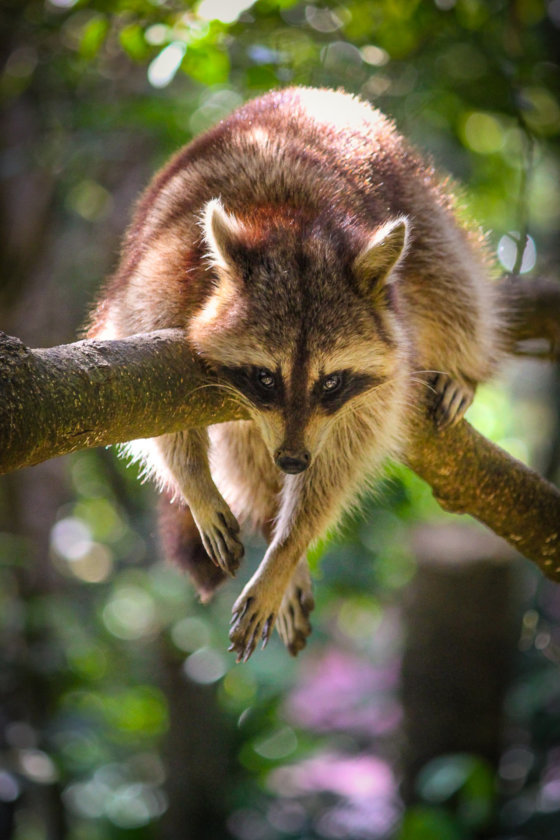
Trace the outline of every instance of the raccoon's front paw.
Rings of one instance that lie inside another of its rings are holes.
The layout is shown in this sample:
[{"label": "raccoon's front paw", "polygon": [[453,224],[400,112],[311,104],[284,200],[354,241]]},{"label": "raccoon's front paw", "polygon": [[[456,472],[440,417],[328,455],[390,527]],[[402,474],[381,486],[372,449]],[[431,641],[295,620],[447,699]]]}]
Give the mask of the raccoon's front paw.
[{"label": "raccoon's front paw", "polygon": [[246,662],[253,653],[258,642],[262,640],[263,649],[267,644],[274,626],[279,607],[279,599],[275,597],[264,587],[250,581],[234,604],[229,636],[231,643],[228,650],[236,653],[236,662]]},{"label": "raccoon's front paw", "polygon": [[444,373],[439,373],[432,379],[430,383],[434,390],[432,412],[436,427],[442,429],[454,425],[462,418],[474,399],[474,388],[464,381]]},{"label": "raccoon's front paw", "polygon": [[309,570],[305,559],[298,566],[284,595],[277,618],[276,628],[283,642],[291,654],[295,656],[305,647],[307,638],[311,632],[311,626],[309,616],[314,607],[314,601]]},{"label": "raccoon's front paw", "polygon": [[213,504],[209,505],[203,509],[195,510],[191,507],[191,512],[198,528],[206,552],[214,563],[227,574],[233,575],[238,568],[244,553],[244,548],[239,539],[239,524],[227,505],[223,500],[217,501]]}]

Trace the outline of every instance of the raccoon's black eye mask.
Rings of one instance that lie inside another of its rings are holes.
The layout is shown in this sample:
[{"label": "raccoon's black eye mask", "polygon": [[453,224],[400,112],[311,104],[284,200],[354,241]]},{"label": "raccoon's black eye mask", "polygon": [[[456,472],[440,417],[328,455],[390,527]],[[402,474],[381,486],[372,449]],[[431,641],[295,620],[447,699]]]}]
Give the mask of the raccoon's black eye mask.
[{"label": "raccoon's black eye mask", "polygon": [[222,374],[235,387],[260,409],[280,407],[284,400],[284,387],[282,378],[279,372],[273,372],[264,367],[248,366],[230,367],[224,366],[220,369]]},{"label": "raccoon's black eye mask", "polygon": [[365,373],[358,373],[349,369],[328,374],[316,382],[312,391],[312,396],[322,407],[327,414],[333,414],[345,403],[353,397],[382,382],[381,378]]},{"label": "raccoon's black eye mask", "polygon": [[[284,384],[280,371],[273,372],[266,368],[247,365],[247,366],[232,367],[222,366],[221,371],[222,375],[257,407],[263,410],[282,407],[285,402],[285,393]],[[314,385],[311,392],[311,403],[319,406],[328,414],[333,414],[351,398],[382,382],[382,378],[364,373],[358,373],[349,369],[330,373],[320,378]]]}]

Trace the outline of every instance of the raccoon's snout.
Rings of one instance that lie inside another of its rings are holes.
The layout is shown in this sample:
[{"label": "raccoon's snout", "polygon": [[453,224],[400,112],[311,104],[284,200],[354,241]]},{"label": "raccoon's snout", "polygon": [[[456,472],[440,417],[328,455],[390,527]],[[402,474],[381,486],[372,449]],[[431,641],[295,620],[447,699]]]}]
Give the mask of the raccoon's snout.
[{"label": "raccoon's snout", "polygon": [[274,459],[277,466],[287,474],[296,474],[304,471],[309,465],[311,461],[311,455],[307,449],[295,451],[283,448],[281,448],[275,451]]}]

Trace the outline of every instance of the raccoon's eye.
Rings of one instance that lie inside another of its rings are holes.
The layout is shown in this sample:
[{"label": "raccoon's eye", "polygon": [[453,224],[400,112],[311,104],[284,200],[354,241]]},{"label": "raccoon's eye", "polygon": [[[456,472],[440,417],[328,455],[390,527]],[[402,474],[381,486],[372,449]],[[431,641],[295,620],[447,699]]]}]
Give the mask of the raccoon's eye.
[{"label": "raccoon's eye", "polygon": [[266,390],[270,390],[274,389],[276,383],[274,375],[266,368],[261,368],[256,370],[256,378],[258,383],[262,388]]},{"label": "raccoon's eye", "polygon": [[338,391],[342,384],[343,378],[341,374],[331,374],[324,378],[321,384],[322,389],[325,394],[332,394]]}]

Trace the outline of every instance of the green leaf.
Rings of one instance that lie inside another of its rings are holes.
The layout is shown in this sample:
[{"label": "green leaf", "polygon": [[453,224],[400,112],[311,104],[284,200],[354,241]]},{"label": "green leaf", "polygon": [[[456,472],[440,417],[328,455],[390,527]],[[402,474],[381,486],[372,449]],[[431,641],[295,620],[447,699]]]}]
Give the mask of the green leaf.
[{"label": "green leaf", "polygon": [[269,13],[276,10],[283,9],[287,9],[299,4],[299,0],[258,0],[254,8],[258,13]]},{"label": "green leaf", "polygon": [[122,29],[119,34],[119,40],[122,47],[129,57],[136,61],[144,61],[149,53],[149,49],[144,37],[144,32],[142,28],[139,24],[130,24]]},{"label": "green leaf", "polygon": [[246,72],[246,83],[248,88],[252,90],[260,90],[265,91],[272,87],[276,86],[279,82],[278,77],[274,69],[270,67],[261,65],[248,68]]},{"label": "green leaf", "polygon": [[468,840],[455,819],[443,810],[421,806],[409,809],[405,814],[401,828],[396,840],[435,840]]},{"label": "green leaf", "polygon": [[99,15],[94,17],[88,21],[82,32],[79,48],[80,55],[88,60],[92,60],[97,55],[105,40],[108,32],[109,26],[108,20],[103,16]]},{"label": "green leaf", "polygon": [[168,724],[168,716],[166,702],[162,693],[156,688],[150,685],[140,686],[129,689],[124,689],[104,696],[102,702],[104,713],[107,723],[111,726],[124,738],[129,737],[148,737],[161,734],[166,731]]},{"label": "green leaf", "polygon": [[228,81],[230,69],[229,55],[224,50],[206,44],[204,48],[192,46],[189,47],[181,66],[182,71],[198,82],[207,85],[222,84]]}]

